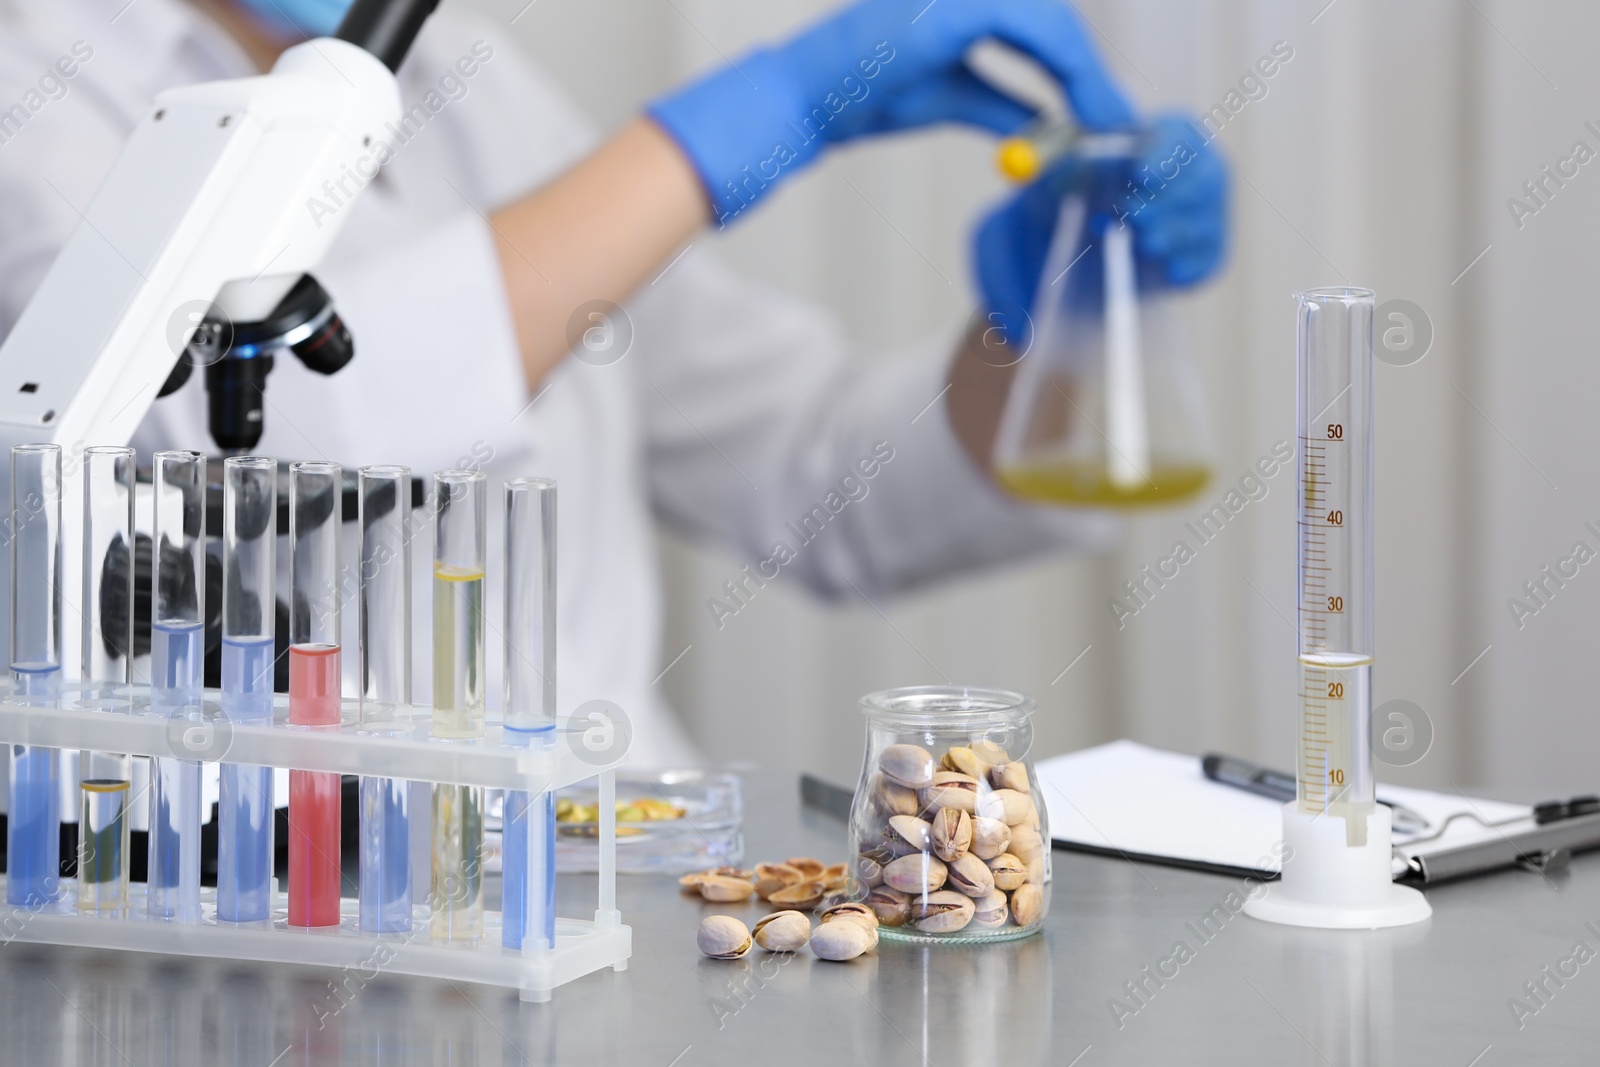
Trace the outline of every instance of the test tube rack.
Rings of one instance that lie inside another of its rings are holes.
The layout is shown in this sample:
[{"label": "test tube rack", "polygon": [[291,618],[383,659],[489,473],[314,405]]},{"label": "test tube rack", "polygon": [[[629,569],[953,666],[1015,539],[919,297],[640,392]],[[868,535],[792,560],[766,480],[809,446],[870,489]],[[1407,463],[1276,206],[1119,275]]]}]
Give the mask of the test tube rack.
[{"label": "test tube rack", "polygon": [[12,701],[0,686],[0,742],[69,750],[90,749],[164,758],[178,758],[526,791],[535,794],[598,777],[600,797],[598,897],[593,919],[556,917],[554,948],[538,943],[521,951],[501,946],[499,911],[486,912],[483,936],[474,942],[438,942],[430,937],[426,886],[416,887],[413,930],[383,935],[359,930],[356,899],[342,895],[340,925],[308,929],[288,926],[286,893],[276,893],[272,919],[239,923],[217,920],[214,888],[203,890],[201,922],[189,923],[152,918],[145,913],[143,884],[132,884],[128,909],[114,913],[79,912],[71,879],[64,879],[53,902],[34,907],[0,904],[0,940],[317,966],[356,972],[369,981],[377,972],[471,982],[516,989],[523,1001],[547,1001],[556,987],[606,967],[623,972],[631,955],[631,932],[615,906],[615,772],[623,753],[608,763],[561,742],[543,749],[506,744],[501,724],[490,721],[485,738],[468,741],[431,739],[429,709],[417,707],[410,726],[382,734],[360,728],[358,702],[344,700],[340,727],[311,729],[287,723],[287,697],[277,696],[272,723],[236,724],[221,714],[216,691],[208,691],[200,718],[170,718],[149,712],[145,687],[131,686],[131,711],[119,713],[75,706],[70,686],[64,686],[59,707],[34,707]]}]

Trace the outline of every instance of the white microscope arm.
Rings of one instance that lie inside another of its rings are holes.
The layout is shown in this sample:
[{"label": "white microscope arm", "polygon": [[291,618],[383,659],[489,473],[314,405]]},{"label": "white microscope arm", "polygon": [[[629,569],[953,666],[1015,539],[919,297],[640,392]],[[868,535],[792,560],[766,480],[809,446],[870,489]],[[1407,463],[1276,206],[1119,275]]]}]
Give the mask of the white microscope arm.
[{"label": "white microscope arm", "polygon": [[[127,444],[169,375],[200,316],[184,310],[214,304],[235,322],[263,319],[303,274],[316,266],[337,236],[348,212],[311,212],[310,200],[329,201],[324,184],[343,185],[345,206],[376,169],[375,145],[386,123],[399,120],[401,108],[396,80],[384,61],[353,43],[324,37],[289,48],[267,75],[171,89],[153,102],[0,350],[0,514],[10,514],[9,448],[19,442],[56,442],[63,450],[64,603],[63,665],[71,678],[78,668],[82,492],[78,458],[85,446]],[[9,648],[9,524],[0,524],[0,655]],[[203,451],[209,442],[184,443]]]}]

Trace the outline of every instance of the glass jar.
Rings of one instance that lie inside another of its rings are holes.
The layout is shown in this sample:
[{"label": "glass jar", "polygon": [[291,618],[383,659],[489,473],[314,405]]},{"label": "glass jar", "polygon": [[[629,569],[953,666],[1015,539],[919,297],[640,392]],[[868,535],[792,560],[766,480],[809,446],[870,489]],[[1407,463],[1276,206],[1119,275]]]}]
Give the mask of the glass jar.
[{"label": "glass jar", "polygon": [[863,696],[859,705],[867,720],[867,748],[851,814],[852,898],[866,902],[879,917],[882,938],[927,943],[975,943],[1024,937],[1040,931],[1049,903],[1051,873],[1048,829],[1031,756],[1033,698],[1007,690],[946,686],[921,686],[887,690]]}]

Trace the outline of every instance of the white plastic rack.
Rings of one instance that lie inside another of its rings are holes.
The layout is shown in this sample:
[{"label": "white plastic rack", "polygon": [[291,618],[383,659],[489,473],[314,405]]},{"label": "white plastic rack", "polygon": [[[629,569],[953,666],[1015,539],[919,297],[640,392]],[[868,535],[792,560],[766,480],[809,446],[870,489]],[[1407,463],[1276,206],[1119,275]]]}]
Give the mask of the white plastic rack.
[{"label": "white plastic rack", "polygon": [[[501,946],[500,913],[486,912],[483,937],[472,943],[434,941],[430,936],[427,904],[417,905],[411,932],[380,935],[359,930],[355,899],[342,898],[340,925],[307,930],[287,925],[287,895],[278,892],[271,920],[240,923],[217,920],[214,889],[203,890],[201,921],[194,924],[148,917],[142,883],[131,886],[129,909],[114,914],[78,912],[74,881],[65,878],[54,903],[35,908],[0,904],[0,942],[9,940],[351,969],[369,980],[376,972],[475,982],[517,989],[523,1001],[547,1001],[556,987],[608,966],[622,972],[631,954],[631,934],[615,905],[615,772],[623,753],[612,758],[560,744],[542,750],[505,744],[499,723],[490,722],[486,737],[470,741],[431,739],[429,709],[419,707],[408,729],[380,734],[359,728],[356,701],[344,701],[342,726],[310,728],[288,725],[286,698],[279,696],[272,724],[238,724],[221,715],[214,691],[208,692],[202,719],[172,719],[148,713],[141,687],[135,687],[132,712],[118,713],[72,707],[66,693],[59,708],[31,707],[0,697],[0,742],[72,750],[91,750],[519,790],[536,793],[598,777],[600,796],[598,899],[593,919],[557,918],[555,945],[516,950]],[[417,900],[426,901],[426,887],[418,887]]]}]

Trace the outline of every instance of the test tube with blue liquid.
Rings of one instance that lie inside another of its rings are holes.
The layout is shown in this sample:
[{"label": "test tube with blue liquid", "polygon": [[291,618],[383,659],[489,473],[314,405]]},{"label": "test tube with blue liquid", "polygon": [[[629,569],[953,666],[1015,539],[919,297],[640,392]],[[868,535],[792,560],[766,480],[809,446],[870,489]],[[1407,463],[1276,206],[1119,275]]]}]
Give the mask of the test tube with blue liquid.
[{"label": "test tube with blue liquid", "polygon": [[[205,562],[205,457],[193,451],[161,451],[154,454],[153,485],[154,491],[150,710],[173,719],[202,720]],[[150,916],[196,923],[200,917],[200,869],[201,763],[178,755],[151,759],[150,781],[147,904]],[[189,731],[169,730],[169,737],[190,737]]]},{"label": "test tube with blue liquid", "polygon": [[[11,451],[11,667],[15,701],[31,706],[57,707],[61,677],[62,631],[61,450],[57,444],[15,445]],[[7,841],[7,903],[37,908],[53,902],[59,891],[59,784],[57,751],[39,746],[16,744],[10,745]]]},{"label": "test tube with blue liquid", "polygon": [[[505,699],[504,726],[506,743],[548,750],[554,747],[556,736],[556,483],[544,478],[519,478],[505,485]],[[555,888],[555,794],[549,790],[538,794],[510,790],[504,804],[502,942],[509,949],[554,948]]]},{"label": "test tube with blue liquid", "polygon": [[[84,485],[81,672],[83,706],[110,713],[126,713],[132,709],[128,686],[133,643],[135,451],[125,447],[95,446],[83,452]],[[120,912],[129,905],[131,757],[124,753],[83,750],[80,755],[80,794],[77,903],[80,912]]]},{"label": "test tube with blue liquid", "polygon": [[[359,579],[359,613],[361,692],[360,718],[363,731],[384,734],[402,733],[409,729],[411,698],[411,470],[403,466],[370,466],[359,469],[359,516],[362,540]],[[360,845],[359,926],[364,932],[405,932],[412,928],[411,832],[408,801],[409,781],[364,775],[360,780]]]},{"label": "test tube with blue liquid", "polygon": [[[224,461],[223,508],[223,565],[221,709],[231,722],[265,724],[272,721],[275,667],[277,460],[264,457],[231,457]],[[273,833],[274,799],[272,767],[225,764],[219,769],[217,918],[238,922],[270,919],[273,891]]]}]

